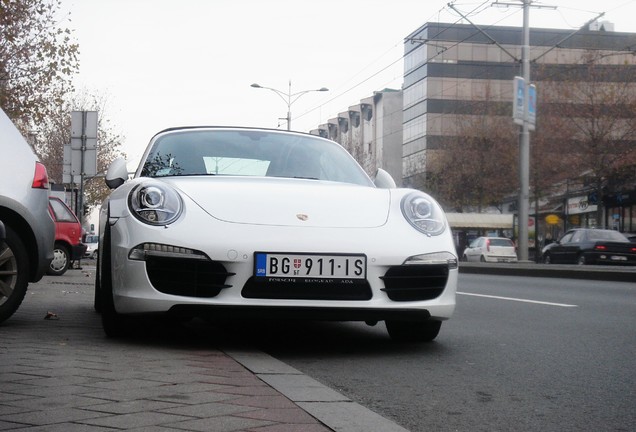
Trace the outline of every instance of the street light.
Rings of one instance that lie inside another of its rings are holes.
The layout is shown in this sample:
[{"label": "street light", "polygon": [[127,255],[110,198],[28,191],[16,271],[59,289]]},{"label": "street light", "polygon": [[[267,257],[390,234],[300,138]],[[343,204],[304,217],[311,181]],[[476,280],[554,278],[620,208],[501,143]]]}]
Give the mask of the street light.
[{"label": "street light", "polygon": [[254,88],[265,89],[270,90],[277,94],[286,103],[287,107],[287,115],[286,119],[287,123],[287,130],[291,130],[291,122],[292,118],[291,113],[291,105],[299,99],[303,95],[310,92],[320,92],[329,91],[325,86],[319,89],[315,89],[300,91],[301,92],[292,93],[291,80],[289,80],[289,87],[288,92],[284,92],[273,88],[267,87],[262,86],[256,83],[250,85]]}]

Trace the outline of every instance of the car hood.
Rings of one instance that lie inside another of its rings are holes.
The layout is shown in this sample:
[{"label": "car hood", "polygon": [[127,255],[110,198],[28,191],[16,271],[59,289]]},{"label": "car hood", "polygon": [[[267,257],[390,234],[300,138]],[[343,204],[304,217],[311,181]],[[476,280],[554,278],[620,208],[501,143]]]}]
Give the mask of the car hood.
[{"label": "car hood", "polygon": [[300,179],[255,178],[235,177],[191,177],[164,179],[187,196],[211,216],[223,221],[235,223],[284,226],[322,227],[337,228],[366,228],[382,226],[388,219],[391,197],[390,190],[342,183]]}]

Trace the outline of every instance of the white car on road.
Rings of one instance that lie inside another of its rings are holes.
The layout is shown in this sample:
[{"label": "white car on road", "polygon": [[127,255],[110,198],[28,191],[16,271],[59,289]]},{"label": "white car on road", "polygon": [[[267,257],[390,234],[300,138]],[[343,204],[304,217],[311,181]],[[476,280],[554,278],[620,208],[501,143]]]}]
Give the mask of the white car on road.
[{"label": "white car on road", "polygon": [[427,342],[437,337],[441,324],[454,312],[458,269],[451,232],[442,209],[432,197],[418,190],[396,188],[388,173],[380,170],[374,182],[339,144],[313,135],[275,130],[244,128],[199,127],[167,129],[153,137],[133,178],[129,180],[124,160],[115,161],[107,173],[106,183],[115,189],[101,207],[95,307],[102,312],[103,327],[108,335],[126,334],[132,315],[165,313],[176,316],[288,318],[367,321],[371,325],[384,320],[392,339]]},{"label": "white car on road", "polygon": [[504,237],[479,237],[471,242],[469,246],[464,251],[462,257],[462,261],[495,262],[502,262],[511,263],[518,262],[518,258],[516,252],[516,248],[512,240]]}]

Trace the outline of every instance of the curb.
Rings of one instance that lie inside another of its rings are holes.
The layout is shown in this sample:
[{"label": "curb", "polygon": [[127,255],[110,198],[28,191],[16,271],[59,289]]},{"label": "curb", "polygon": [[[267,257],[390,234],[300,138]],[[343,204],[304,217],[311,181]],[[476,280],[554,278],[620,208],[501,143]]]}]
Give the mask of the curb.
[{"label": "curb", "polygon": [[514,276],[535,277],[580,279],[625,282],[636,282],[636,267],[585,266],[571,265],[538,264],[530,263],[504,264],[478,263],[472,263],[460,262],[459,267],[459,273],[476,274],[484,274]]}]

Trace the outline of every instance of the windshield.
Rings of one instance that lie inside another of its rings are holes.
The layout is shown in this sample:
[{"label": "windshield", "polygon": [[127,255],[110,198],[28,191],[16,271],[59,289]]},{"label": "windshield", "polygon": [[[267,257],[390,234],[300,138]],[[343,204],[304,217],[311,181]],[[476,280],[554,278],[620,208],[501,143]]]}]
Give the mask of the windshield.
[{"label": "windshield", "polygon": [[291,134],[283,132],[241,129],[237,130],[189,129],[166,133],[157,138],[142,164],[140,176],[152,177],[206,175],[256,176],[299,178],[333,181],[371,186],[374,185],[355,160],[337,143],[306,135]]},{"label": "windshield", "polygon": [[490,245],[492,246],[513,247],[514,247],[514,245],[512,241],[508,239],[502,238],[490,238]]}]

